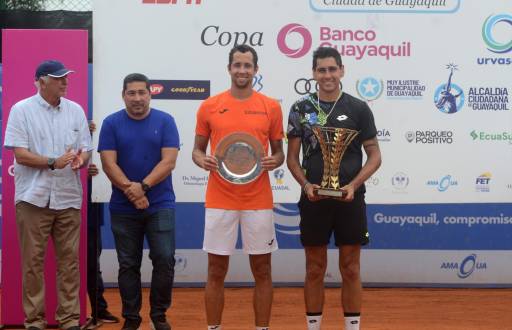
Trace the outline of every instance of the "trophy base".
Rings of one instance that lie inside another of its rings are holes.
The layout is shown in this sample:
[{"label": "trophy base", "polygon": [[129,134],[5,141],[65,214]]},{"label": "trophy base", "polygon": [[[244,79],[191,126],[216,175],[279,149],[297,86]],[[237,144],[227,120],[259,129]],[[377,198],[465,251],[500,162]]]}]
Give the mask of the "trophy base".
[{"label": "trophy base", "polygon": [[323,188],[320,188],[315,191],[317,195],[326,197],[339,198],[343,198],[347,195],[346,191],[342,190],[327,189]]}]

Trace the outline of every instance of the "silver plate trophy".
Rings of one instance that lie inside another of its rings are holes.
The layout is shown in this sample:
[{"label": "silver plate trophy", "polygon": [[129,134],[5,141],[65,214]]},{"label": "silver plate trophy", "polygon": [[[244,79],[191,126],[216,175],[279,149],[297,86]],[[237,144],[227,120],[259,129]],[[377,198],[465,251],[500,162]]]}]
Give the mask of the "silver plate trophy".
[{"label": "silver plate trophy", "polygon": [[319,189],[315,190],[315,194],[322,196],[341,199],[347,194],[340,185],[339,172],[342,158],[347,148],[359,132],[351,129],[314,126],[312,129],[319,143],[321,148],[324,166],[322,180]]},{"label": "silver plate trophy", "polygon": [[261,160],[264,155],[263,145],[253,136],[247,133],[237,132],[226,136],[220,141],[216,148],[215,155],[218,161],[218,172],[222,178],[231,183],[238,184],[245,184],[253,181],[261,174],[262,170]]}]

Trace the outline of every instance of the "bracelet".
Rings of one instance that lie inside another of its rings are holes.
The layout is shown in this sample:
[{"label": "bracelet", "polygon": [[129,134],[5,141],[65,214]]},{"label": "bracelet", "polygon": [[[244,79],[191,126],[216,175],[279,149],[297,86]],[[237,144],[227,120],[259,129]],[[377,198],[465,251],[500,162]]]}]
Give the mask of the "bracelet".
[{"label": "bracelet", "polygon": [[302,190],[305,191],[303,192],[307,194],[306,187],[308,184],[312,184],[307,180],[306,180],[303,185],[302,188]]}]

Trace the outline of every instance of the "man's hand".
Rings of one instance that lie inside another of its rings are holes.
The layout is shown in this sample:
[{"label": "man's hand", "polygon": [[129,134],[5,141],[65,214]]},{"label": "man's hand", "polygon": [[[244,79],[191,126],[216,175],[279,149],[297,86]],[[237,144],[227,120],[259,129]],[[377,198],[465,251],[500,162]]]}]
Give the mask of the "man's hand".
[{"label": "man's hand", "polygon": [[203,159],[202,158],[201,167],[204,169],[210,171],[214,171],[218,170],[218,163],[217,158],[211,155],[205,155]]},{"label": "man's hand", "polygon": [[84,164],[84,162],[81,156],[82,150],[83,149],[79,149],[77,153],[73,155],[75,156],[74,157],[71,163],[71,166],[72,170],[79,170]]},{"label": "man's hand", "polygon": [[318,186],[320,185],[309,183],[308,181],[303,188],[307,198],[311,201],[314,202],[323,199],[327,198],[323,196],[321,196],[315,193],[315,189],[316,190],[322,187]]},{"label": "man's hand", "polygon": [[70,149],[68,149],[65,153],[56,159],[55,162],[54,167],[57,169],[62,169],[66,167],[67,165],[72,163],[75,157],[75,153]]},{"label": "man's hand", "polygon": [[88,165],[88,175],[91,177],[95,176],[99,174],[99,171],[96,165],[92,163]]},{"label": "man's hand", "polygon": [[131,202],[134,204],[135,208],[140,210],[145,209],[149,207],[149,202],[146,196],[142,196],[142,197]]},{"label": "man's hand", "polygon": [[341,201],[345,202],[349,202],[353,201],[354,197],[354,188],[352,184],[348,184],[341,188],[346,192],[346,195],[340,199]]},{"label": "man's hand", "polygon": [[263,169],[269,171],[271,171],[275,169],[281,165],[282,164],[282,160],[279,158],[273,155],[271,156],[266,156],[262,158],[261,164]]},{"label": "man's hand", "polygon": [[145,198],[145,193],[142,187],[141,183],[137,182],[128,182],[130,183],[126,183],[125,187],[126,187],[123,192],[131,202],[135,204],[135,202],[143,197],[147,200],[147,198]]}]

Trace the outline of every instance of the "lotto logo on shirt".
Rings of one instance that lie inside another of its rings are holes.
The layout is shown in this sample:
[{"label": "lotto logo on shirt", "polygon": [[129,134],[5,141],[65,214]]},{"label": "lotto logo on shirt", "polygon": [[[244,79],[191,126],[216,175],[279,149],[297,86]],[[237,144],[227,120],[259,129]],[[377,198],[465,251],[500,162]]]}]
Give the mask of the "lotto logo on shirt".
[{"label": "lotto logo on shirt", "polygon": [[150,80],[150,89],[153,99],[166,99],[189,100],[204,100],[210,96],[210,80]]}]

